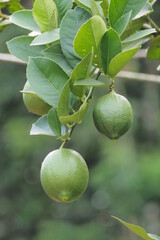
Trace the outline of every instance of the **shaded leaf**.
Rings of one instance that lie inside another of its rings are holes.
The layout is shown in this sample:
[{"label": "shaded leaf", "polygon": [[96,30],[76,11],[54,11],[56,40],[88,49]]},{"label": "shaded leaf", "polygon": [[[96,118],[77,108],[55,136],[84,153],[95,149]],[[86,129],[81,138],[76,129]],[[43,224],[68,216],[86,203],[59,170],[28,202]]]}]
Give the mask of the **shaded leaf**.
[{"label": "shaded leaf", "polygon": [[74,85],[75,86],[83,86],[98,87],[105,87],[105,84],[102,82],[94,79],[88,78],[84,79],[82,79],[75,82]]},{"label": "shaded leaf", "polygon": [[42,51],[46,48],[43,46],[30,46],[30,45],[34,38],[33,37],[25,36],[22,36],[14,38],[13,39],[7,42],[7,46],[11,54],[15,56],[23,61],[28,62],[29,57],[43,56],[42,55]]},{"label": "shaded leaf", "polygon": [[60,42],[62,51],[64,55],[69,63],[73,68],[77,65],[80,60],[80,59],[75,52],[73,46],[73,42],[78,30],[91,16],[91,14],[83,8],[77,7],[73,10],[69,10],[64,17],[61,24],[60,29]]},{"label": "shaded leaf", "polygon": [[60,0],[62,1],[58,0],[54,0],[55,3],[57,7],[58,13],[58,21],[59,25],[62,19],[69,9],[71,9],[72,5],[72,0]]},{"label": "shaded leaf", "polygon": [[147,53],[147,57],[152,60],[156,60],[160,59],[160,36],[157,36],[157,37],[153,39],[151,43]]},{"label": "shaded leaf", "polygon": [[41,117],[33,124],[32,125],[32,129],[31,127],[30,135],[43,135],[54,136],[54,135],[48,123],[47,116],[48,115],[45,115]]},{"label": "shaded leaf", "polygon": [[47,57],[53,60],[54,61],[63,69],[70,75],[72,70],[73,70],[71,66],[70,66],[62,52],[61,47],[59,43],[57,43],[48,48],[43,51],[43,54]]},{"label": "shaded leaf", "polygon": [[56,108],[54,107],[52,107],[50,111],[48,113],[48,121],[49,125],[53,132],[55,136],[60,137],[61,135],[61,124],[58,117]]},{"label": "shaded leaf", "polygon": [[21,10],[17,12],[16,12],[10,16],[10,21],[14,24],[25,29],[33,31],[40,32],[40,30],[38,26],[33,17],[32,12],[31,10]]},{"label": "shaded leaf", "polygon": [[38,57],[36,58],[30,58],[27,69],[27,78],[32,88],[37,94],[41,98],[50,105],[56,107],[58,103],[60,95],[64,85],[68,79],[68,75],[63,71],[61,67],[51,60],[46,58]]},{"label": "shaded leaf", "polygon": [[33,46],[39,45],[43,45],[59,41],[60,38],[59,33],[59,27],[58,29],[54,29],[47,32],[45,32],[41,34],[34,39],[30,45]]},{"label": "shaded leaf", "polygon": [[127,43],[138,40],[147,36],[151,34],[156,32],[156,30],[152,28],[153,29],[150,29],[138,31],[122,41],[122,43]]},{"label": "shaded leaf", "polygon": [[61,93],[58,104],[57,113],[58,111],[58,117],[60,118],[61,116],[65,116],[69,115],[69,105],[70,89],[70,80],[68,80],[64,86]]},{"label": "shaded leaf", "polygon": [[144,16],[153,12],[153,10],[152,6],[148,1],[139,13],[138,13],[134,19],[137,19]]}]

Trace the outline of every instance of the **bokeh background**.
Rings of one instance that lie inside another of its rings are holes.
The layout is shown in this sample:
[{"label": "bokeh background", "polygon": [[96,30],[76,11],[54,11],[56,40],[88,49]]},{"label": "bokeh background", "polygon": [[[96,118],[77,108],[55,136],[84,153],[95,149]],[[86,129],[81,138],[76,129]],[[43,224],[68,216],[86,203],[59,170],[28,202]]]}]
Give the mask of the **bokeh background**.
[{"label": "bokeh background", "polygon": [[[89,185],[84,195],[76,202],[69,204],[58,204],[49,199],[44,193],[40,183],[39,174],[42,161],[47,154],[60,146],[60,142],[51,137],[39,136],[30,137],[29,133],[32,123],[36,121],[37,117],[28,113],[24,106],[20,92],[26,80],[25,75],[25,66],[20,64],[0,62],[0,240],[7,240],[88,240],[110,240],[139,239],[110,217],[114,215],[126,221],[140,225],[150,232],[160,235],[160,84],[141,82],[122,79],[116,79],[116,91],[127,97],[133,106],[134,120],[131,130],[117,142],[112,142],[98,133],[93,124],[92,111],[95,99],[104,94],[104,90],[97,90],[94,94],[94,101],[90,104],[90,109],[83,123],[75,129],[68,147],[79,151],[86,161],[90,170],[90,178]],[[133,60],[127,65],[126,70],[157,74],[156,68],[159,62],[145,59]],[[25,31],[10,24],[0,35],[0,53],[7,53],[6,41],[16,36],[25,34]],[[152,18],[159,24],[160,1],[157,1]],[[26,8],[31,8],[31,1],[25,0],[23,4]]]}]

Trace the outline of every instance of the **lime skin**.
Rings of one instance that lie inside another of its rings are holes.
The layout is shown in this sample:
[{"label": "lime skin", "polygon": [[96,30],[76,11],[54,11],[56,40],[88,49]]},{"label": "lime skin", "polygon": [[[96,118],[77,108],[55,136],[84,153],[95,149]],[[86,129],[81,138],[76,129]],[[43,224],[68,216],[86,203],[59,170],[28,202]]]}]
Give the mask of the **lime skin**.
[{"label": "lime skin", "polygon": [[132,123],[133,119],[133,114],[131,105],[128,100],[124,97],[118,94],[113,90],[106,95],[99,98],[96,103],[94,107],[93,113],[93,117],[94,123],[98,131],[102,134],[113,140],[116,140],[128,131]]},{"label": "lime skin", "polygon": [[89,174],[87,164],[79,153],[73,150],[64,148],[60,148],[49,153],[44,160],[41,167],[41,183],[44,190],[49,197],[53,200],[57,202],[61,202],[66,203],[71,202],[77,199],[82,195],[86,188],[88,184]]}]

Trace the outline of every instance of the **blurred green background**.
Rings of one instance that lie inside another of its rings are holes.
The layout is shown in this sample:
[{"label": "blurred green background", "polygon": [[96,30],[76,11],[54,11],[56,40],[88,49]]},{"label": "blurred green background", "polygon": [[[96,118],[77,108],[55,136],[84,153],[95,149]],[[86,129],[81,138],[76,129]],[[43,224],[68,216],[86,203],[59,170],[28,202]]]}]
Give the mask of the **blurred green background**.
[{"label": "blurred green background", "polygon": [[[103,90],[95,90],[94,100],[91,104],[90,109],[83,123],[76,128],[69,143],[68,147],[79,151],[86,161],[90,170],[90,178],[89,185],[84,195],[76,202],[69,204],[61,204],[53,202],[44,193],[40,183],[39,174],[41,163],[47,154],[60,146],[60,142],[51,137],[39,136],[29,136],[30,127],[37,117],[28,113],[24,106],[20,92],[25,82],[25,65],[0,62],[0,239],[5,240],[75,240],[111,240],[138,239],[126,229],[110,217],[114,215],[126,221],[140,225],[150,232],[160,235],[160,85],[135,81],[116,79],[116,91],[127,97],[133,106],[134,120],[131,130],[117,142],[112,142],[98,133],[93,124],[92,113],[94,102],[97,97],[104,94]],[[157,74],[156,69],[158,62],[145,59],[133,60],[127,65],[126,70]],[[25,34],[24,30],[10,24],[0,35],[0,53],[7,53],[6,41],[16,36]],[[155,12],[152,17],[159,23],[160,2],[156,1]],[[31,1],[22,2],[27,7],[31,7]]]}]

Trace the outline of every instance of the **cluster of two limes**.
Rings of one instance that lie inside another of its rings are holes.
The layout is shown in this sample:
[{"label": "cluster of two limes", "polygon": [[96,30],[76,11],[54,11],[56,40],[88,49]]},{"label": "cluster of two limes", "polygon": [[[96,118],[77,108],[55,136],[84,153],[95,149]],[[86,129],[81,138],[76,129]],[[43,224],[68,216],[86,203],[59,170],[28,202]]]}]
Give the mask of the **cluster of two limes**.
[{"label": "cluster of two limes", "polygon": [[[60,202],[70,202],[75,200],[81,196],[85,190],[88,184],[89,174],[88,168],[86,163],[80,154],[75,151],[61,147],[61,148],[52,152],[47,155],[42,164],[41,171],[41,182],[44,190],[47,194],[50,197],[54,200]],[[100,133],[108,137],[114,141],[127,132],[131,125],[133,116],[132,109],[131,105],[126,98],[118,94],[112,89],[108,94],[99,98],[94,107],[93,116],[94,122],[97,129]],[[31,104],[31,93],[27,95],[26,91],[23,96],[26,105]],[[40,102],[39,106],[41,110],[37,114],[44,113],[44,104],[40,98]],[[49,111],[50,106],[45,105],[45,111]],[[33,108],[29,110],[33,113]],[[33,95],[35,96],[38,102],[37,96]],[[27,106],[28,109],[31,106]]]}]

